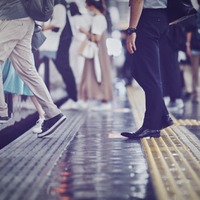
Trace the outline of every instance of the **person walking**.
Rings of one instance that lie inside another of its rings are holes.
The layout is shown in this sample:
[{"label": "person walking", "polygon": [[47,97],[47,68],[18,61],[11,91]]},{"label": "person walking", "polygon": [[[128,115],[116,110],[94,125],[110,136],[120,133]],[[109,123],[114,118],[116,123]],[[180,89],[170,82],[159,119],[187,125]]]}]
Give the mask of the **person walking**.
[{"label": "person walking", "polygon": [[135,132],[122,132],[121,135],[130,139],[140,139],[144,137],[160,137],[160,130],[169,126],[173,124],[173,121],[170,117],[168,111],[166,107],[163,99],[162,84],[160,70],[159,42],[162,36],[163,36],[168,28],[168,20],[166,12],[167,0],[129,0],[130,8],[130,18],[129,27],[127,30],[128,38],[127,36],[126,46],[129,53],[134,54],[133,57],[134,77],[139,84],[145,92],[146,109],[142,125],[140,129]]},{"label": "person walking", "polygon": [[[42,132],[38,133],[38,137],[43,137],[52,133],[66,118],[54,103],[44,82],[38,73],[34,65],[33,53],[32,52],[31,43],[34,27],[34,21],[28,16],[24,7],[21,0],[1,0],[0,3],[0,69],[4,61],[9,57],[16,71],[19,75],[21,79],[25,82],[32,92],[36,97],[39,103],[43,107],[45,114],[45,118],[44,122],[42,126]],[[4,95],[3,87],[2,74],[2,70],[0,70],[0,121],[8,121],[8,110]]]},{"label": "person walking", "polygon": [[[76,106],[77,96],[77,90],[74,75],[71,67],[69,61],[69,49],[71,42],[72,36],[71,25],[69,19],[69,4],[64,0],[55,0],[54,8],[53,10],[53,14],[50,20],[44,23],[42,26],[43,31],[47,39],[46,40],[42,45],[39,50],[40,50],[40,57],[46,57],[53,60],[54,64],[55,64],[56,68],[60,74],[65,85],[65,87],[68,99],[65,105],[67,104],[67,106],[71,108]],[[59,108],[62,110],[64,108],[63,105]]]},{"label": "person walking", "polygon": [[77,89],[74,75],[72,69],[70,65],[70,56],[69,51],[73,35],[71,27],[70,18],[71,18],[70,13],[69,7],[70,5],[64,0],[57,0],[58,2],[66,8],[66,13],[65,20],[66,22],[64,27],[60,36],[56,58],[54,59],[53,60],[59,73],[60,73],[65,84],[67,93],[68,95],[68,99],[66,103],[60,107],[61,111],[63,109],[77,109],[77,99],[78,101],[77,93]]},{"label": "person walking", "polygon": [[28,87],[20,78],[13,67],[13,66],[10,60],[8,59],[3,63],[2,67],[3,83],[4,92],[7,93],[13,94],[13,96],[19,96],[23,95],[30,98],[36,109],[38,113],[39,117],[39,118],[36,123],[36,125],[32,128],[33,133],[38,133],[42,132],[42,124],[44,120],[44,115],[45,113],[43,109],[39,103],[37,99],[33,94]]}]

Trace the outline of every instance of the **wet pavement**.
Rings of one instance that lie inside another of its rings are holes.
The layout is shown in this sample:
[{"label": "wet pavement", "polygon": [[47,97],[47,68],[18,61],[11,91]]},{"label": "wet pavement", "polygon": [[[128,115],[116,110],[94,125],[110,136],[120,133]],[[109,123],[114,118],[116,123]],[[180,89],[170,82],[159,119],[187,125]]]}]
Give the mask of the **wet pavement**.
[{"label": "wet pavement", "polygon": [[73,141],[70,144],[55,168],[46,184],[43,194],[39,199],[48,199],[99,200],[105,200],[152,199],[150,200],[156,199],[154,194],[146,161],[141,145],[139,141],[130,141],[120,137],[120,131],[128,128],[133,129],[135,127],[131,112],[125,112],[120,112],[91,112],[89,113],[85,122],[81,127]]},{"label": "wet pavement", "polygon": [[[148,200],[165,200],[174,199],[182,195],[186,194],[183,199],[187,199],[198,200],[197,195],[200,194],[199,188],[200,184],[200,167],[199,163],[200,157],[199,132],[200,123],[199,106],[193,106],[189,101],[182,113],[172,113],[176,118],[176,125],[161,132],[162,137],[158,139],[145,139],[141,141],[132,141],[121,137],[120,132],[124,130],[129,131],[136,130],[141,122],[143,113],[143,103],[137,90],[132,90],[127,94],[132,104],[132,109],[126,96],[116,95],[113,105],[113,110],[109,111],[64,111],[68,119],[51,135],[42,139],[37,138],[30,129],[5,147],[0,150],[0,200],[137,200],[141,199]],[[166,195],[160,197],[158,191]],[[196,119],[195,123],[190,123],[193,119]]]}]

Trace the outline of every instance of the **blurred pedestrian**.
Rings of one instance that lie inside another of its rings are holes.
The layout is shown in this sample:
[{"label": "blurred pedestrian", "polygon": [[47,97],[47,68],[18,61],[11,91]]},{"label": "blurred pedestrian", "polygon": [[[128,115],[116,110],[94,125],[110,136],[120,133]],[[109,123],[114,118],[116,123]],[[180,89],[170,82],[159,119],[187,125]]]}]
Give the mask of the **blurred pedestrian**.
[{"label": "blurred pedestrian", "polygon": [[69,52],[70,54],[70,64],[72,68],[75,78],[77,86],[78,89],[82,77],[83,67],[84,69],[85,58],[79,54],[79,49],[81,45],[82,42],[86,39],[86,35],[85,34],[80,32],[79,28],[82,27],[86,30],[89,31],[91,24],[91,19],[92,17],[87,13],[82,14],[79,10],[79,8],[75,2],[74,2],[69,3],[69,4],[71,16],[71,26],[73,34],[73,36]]},{"label": "blurred pedestrian", "polygon": [[[21,0],[2,0],[0,3],[0,67],[1,68],[4,61],[9,57],[15,69],[19,75],[22,79],[27,85],[36,97],[38,101],[43,108],[45,112],[45,120],[42,127],[42,132],[37,137],[43,137],[52,133],[66,118],[57,107],[54,103],[48,91],[44,82],[36,70],[34,65],[34,61],[31,47],[31,43],[34,27],[34,22],[27,14]],[[4,122],[8,120],[8,111],[7,106],[4,95],[2,77],[2,73],[0,69],[0,120]]]},{"label": "blurred pedestrian", "polygon": [[66,14],[64,18],[65,22],[65,24],[64,28],[61,33],[58,47],[56,57],[57,58],[53,59],[57,69],[62,77],[63,80],[65,84],[66,90],[68,95],[68,99],[66,103],[59,108],[62,109],[69,109],[74,108],[72,109],[77,109],[77,91],[75,79],[72,69],[70,65],[69,55],[69,51],[72,39],[73,33],[72,35],[72,31],[70,19],[71,17],[69,9],[69,4],[64,0],[56,0],[60,3],[58,4],[64,6],[66,10]]},{"label": "blurred pedestrian", "polygon": [[[75,80],[74,75],[69,62],[69,48],[71,43],[72,35],[71,27],[69,19],[69,4],[64,0],[55,0],[55,3],[52,17],[49,21],[44,23],[42,26],[42,28],[47,39],[46,40],[40,48],[40,57],[47,57],[48,59],[52,59],[54,63],[64,82],[66,90],[68,97],[67,103],[69,108],[71,108],[72,104],[73,106],[77,100],[77,92]],[[61,106],[60,109],[63,109],[63,106]]]},{"label": "blurred pedestrian", "polygon": [[[81,82],[79,91],[80,99],[86,102],[89,100],[96,100],[100,102],[100,104],[97,109],[100,110],[110,110],[112,107],[111,102],[113,97],[112,90],[112,75],[111,73],[112,69],[110,59],[107,53],[106,41],[107,37],[107,22],[104,14],[105,12],[105,4],[103,0],[86,0],[86,7],[93,16],[90,31],[86,30],[82,27],[80,27],[80,31],[86,34],[87,38],[92,41],[97,45],[98,49],[98,56],[100,67],[100,73],[95,71],[95,58],[89,59],[91,58],[86,58]],[[101,77],[99,81],[99,74]]]},{"label": "blurred pedestrian", "polygon": [[126,45],[129,53],[133,54],[134,64],[133,63],[134,71],[134,77],[139,84],[145,92],[146,105],[146,109],[144,118],[143,123],[140,129],[133,133],[129,132],[122,132],[121,135],[127,137],[131,139],[140,139],[144,137],[160,137],[160,130],[169,126],[173,124],[173,122],[169,115],[163,99],[162,84],[160,69],[159,41],[168,28],[168,20],[166,11],[167,5],[167,0],[158,1],[156,0],[130,0],[130,18],[129,27],[127,30],[128,35]]},{"label": "blurred pedestrian", "polygon": [[39,117],[39,118],[36,123],[36,126],[32,129],[33,133],[38,133],[42,132],[42,124],[44,120],[45,117],[44,116],[45,113],[38,101],[37,98],[36,98],[28,87],[20,78],[13,67],[11,61],[8,59],[3,63],[2,68],[3,80],[3,84],[4,92],[13,94],[14,95],[23,95],[29,97],[34,105],[38,113]]},{"label": "blurred pedestrian", "polygon": [[175,24],[170,26],[169,25],[169,30],[165,36],[163,36],[160,42],[160,52],[161,70],[162,80],[163,92],[163,96],[169,98],[169,102],[165,102],[167,107],[170,111],[179,111],[184,108],[184,104],[182,98],[181,76],[181,72],[178,59],[178,53],[181,48],[182,38],[181,38],[184,33],[182,33],[182,29],[180,25],[179,24]]},{"label": "blurred pedestrian", "polygon": [[[198,11],[195,17],[193,18],[191,18],[190,30],[187,34],[187,39],[186,43],[187,49],[187,54],[190,58],[191,62],[192,78],[192,99],[193,103],[199,103],[200,97],[199,98],[200,93],[199,86],[199,76],[200,58],[200,9],[198,9]],[[198,0],[198,4],[200,7],[200,0]]]}]

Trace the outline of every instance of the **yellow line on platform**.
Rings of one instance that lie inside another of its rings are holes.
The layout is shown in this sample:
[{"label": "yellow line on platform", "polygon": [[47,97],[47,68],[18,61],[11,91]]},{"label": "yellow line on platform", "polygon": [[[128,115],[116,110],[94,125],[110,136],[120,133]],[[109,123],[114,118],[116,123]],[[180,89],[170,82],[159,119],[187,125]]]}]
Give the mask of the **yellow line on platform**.
[{"label": "yellow line on platform", "polygon": [[[191,126],[195,125],[196,126],[200,125],[199,121],[195,120],[177,120],[172,116],[175,122],[174,128],[167,128],[161,132],[161,137],[156,139],[145,139],[145,138],[141,140],[144,151],[146,156],[154,186],[158,199],[159,200],[185,200],[189,199],[194,200],[200,200],[200,163],[198,159],[192,154],[188,146],[185,145],[177,135],[176,131],[182,131],[184,130],[180,127],[188,125]],[[144,94],[140,88],[127,87],[127,91],[130,103],[132,108],[133,114],[136,124],[138,128],[141,126],[143,118],[145,102],[144,101]],[[199,145],[191,139],[192,143],[196,145],[199,150]]]}]

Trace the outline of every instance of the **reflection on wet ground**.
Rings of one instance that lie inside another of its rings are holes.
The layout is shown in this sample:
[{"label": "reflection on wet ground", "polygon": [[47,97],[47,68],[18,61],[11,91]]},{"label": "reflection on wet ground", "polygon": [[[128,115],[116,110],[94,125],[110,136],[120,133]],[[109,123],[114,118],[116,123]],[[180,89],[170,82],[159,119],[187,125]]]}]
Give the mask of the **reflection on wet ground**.
[{"label": "reflection on wet ground", "polygon": [[[131,109],[128,101],[125,96],[116,95],[113,104],[115,108],[111,111],[104,112],[86,111],[82,112],[78,111],[65,111],[67,119],[63,125],[53,134],[41,140],[36,137],[30,130],[5,147],[0,152],[0,176],[1,180],[0,187],[0,199],[5,200],[14,199],[27,200],[137,200],[141,199],[150,200],[156,200],[156,190],[160,190],[160,185],[156,186],[152,182],[154,177],[163,178],[164,188],[169,191],[170,185],[173,192],[174,186],[189,183],[192,189],[188,191],[194,193],[195,189],[200,195],[198,186],[199,176],[199,161],[192,157],[193,153],[199,159],[199,141],[200,113],[199,104],[195,105],[187,101],[183,110],[172,114],[176,117],[177,121],[183,119],[181,123],[170,128],[162,132],[162,138],[156,140],[134,141],[127,140],[120,136],[121,130],[132,131],[138,128],[138,121],[142,121],[143,107],[143,102],[136,90],[132,88],[128,95],[132,95],[138,102],[134,102],[135,106]],[[157,164],[157,171],[147,164],[149,154],[155,154],[156,162],[163,164]],[[189,174],[186,170],[187,167],[181,165],[183,161],[190,167],[195,179],[188,179]],[[168,164],[170,168],[165,167],[166,172],[164,175],[163,165],[164,161]],[[190,124],[187,119],[196,119],[197,123]],[[167,181],[169,172],[172,174],[169,186]],[[180,174],[186,173],[185,179],[180,179]],[[183,157],[178,158],[178,151]],[[183,138],[185,146],[180,142]],[[160,174],[155,173],[160,169]],[[154,176],[150,175],[153,170]],[[191,137],[196,135],[199,138]],[[182,194],[183,187],[181,191],[177,190]],[[177,141],[177,136],[181,139]],[[177,163],[177,169],[174,163]],[[187,127],[191,132],[187,131]]]},{"label": "reflection on wet ground", "polygon": [[47,184],[48,192],[44,191],[43,194],[44,199],[78,200],[89,199],[93,200],[98,199],[105,200],[146,199],[155,199],[155,196],[152,187],[145,157],[141,145],[139,141],[128,141],[120,136],[120,132],[125,129],[130,130],[135,128],[135,125],[132,116],[131,110],[122,108],[120,113],[118,108],[113,112],[90,112],[84,124],[80,129],[77,135],[63,154],[58,164],[53,171],[51,176]]}]

